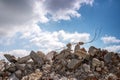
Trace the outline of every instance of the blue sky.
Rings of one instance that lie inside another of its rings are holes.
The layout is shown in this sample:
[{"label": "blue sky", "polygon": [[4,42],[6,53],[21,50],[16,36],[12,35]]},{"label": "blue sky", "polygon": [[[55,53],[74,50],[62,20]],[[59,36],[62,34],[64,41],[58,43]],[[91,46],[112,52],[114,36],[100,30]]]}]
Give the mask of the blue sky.
[{"label": "blue sky", "polygon": [[65,46],[66,43],[71,42],[83,41],[84,42],[90,41],[94,36],[94,32],[96,28],[102,28],[102,31],[100,35],[97,40],[90,44],[87,44],[82,47],[84,47],[88,48],[90,46],[95,46],[99,48],[105,49],[116,52],[120,52],[120,30],[119,32],[120,26],[120,15],[119,17],[120,11],[120,1],[118,0],[66,0],[39,0],[33,1],[35,0],[30,0],[26,1],[26,0],[17,1],[11,0],[11,2],[8,1],[10,0],[1,0],[0,3],[0,12],[1,10],[0,17],[0,52],[1,54],[7,52],[11,54],[16,53],[16,56],[23,52],[24,54],[28,54],[30,50],[34,50],[36,51],[40,50],[46,53],[51,50]]}]

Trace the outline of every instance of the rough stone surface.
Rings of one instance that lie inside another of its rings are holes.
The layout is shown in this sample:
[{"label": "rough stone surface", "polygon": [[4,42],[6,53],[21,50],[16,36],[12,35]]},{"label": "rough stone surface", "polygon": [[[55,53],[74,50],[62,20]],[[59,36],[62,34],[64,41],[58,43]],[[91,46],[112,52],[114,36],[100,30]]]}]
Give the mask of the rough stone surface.
[{"label": "rough stone surface", "polygon": [[30,56],[29,55],[21,58],[18,58],[18,63],[26,63],[29,59],[30,61]]},{"label": "rough stone surface", "polygon": [[68,66],[67,64],[68,69],[75,69],[79,67],[81,63],[81,60],[73,59],[68,63]]},{"label": "rough stone surface", "polygon": [[4,54],[4,55],[9,62],[17,62],[17,58],[16,60],[15,56],[8,54]]},{"label": "rough stone surface", "polygon": [[41,67],[42,65],[43,64],[44,64],[43,58],[41,57],[33,51],[31,51],[30,56],[34,62],[34,63],[39,64],[37,65]]}]

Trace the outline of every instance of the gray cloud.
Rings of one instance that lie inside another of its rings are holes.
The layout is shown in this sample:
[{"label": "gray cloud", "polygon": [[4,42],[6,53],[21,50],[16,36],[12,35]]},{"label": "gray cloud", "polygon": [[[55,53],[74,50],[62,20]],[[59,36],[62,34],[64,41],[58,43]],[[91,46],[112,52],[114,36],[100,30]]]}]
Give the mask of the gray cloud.
[{"label": "gray cloud", "polygon": [[33,1],[31,0],[0,0],[0,36],[12,36],[15,32],[16,34],[17,29],[15,28],[18,28],[18,30],[22,30],[20,28],[21,25],[26,24],[26,22],[32,19],[33,15]]}]

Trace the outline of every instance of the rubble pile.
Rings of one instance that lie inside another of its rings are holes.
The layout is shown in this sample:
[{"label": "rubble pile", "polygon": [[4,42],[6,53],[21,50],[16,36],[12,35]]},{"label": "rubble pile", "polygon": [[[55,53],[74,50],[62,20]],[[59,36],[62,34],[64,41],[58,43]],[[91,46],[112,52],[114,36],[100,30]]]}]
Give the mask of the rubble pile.
[{"label": "rubble pile", "polygon": [[68,48],[63,50],[60,52],[59,53],[54,51],[51,52],[46,55],[40,51],[37,52],[31,51],[29,55],[24,57],[18,58],[15,57],[15,56],[7,54],[4,54],[5,58],[10,62],[3,61],[5,60],[0,60],[0,80],[120,80],[120,57],[118,53],[110,52],[109,52],[106,50],[104,50],[98,49],[92,46],[89,48],[88,53],[84,48],[80,48],[77,44],[74,51],[72,51],[70,46],[68,46]]}]

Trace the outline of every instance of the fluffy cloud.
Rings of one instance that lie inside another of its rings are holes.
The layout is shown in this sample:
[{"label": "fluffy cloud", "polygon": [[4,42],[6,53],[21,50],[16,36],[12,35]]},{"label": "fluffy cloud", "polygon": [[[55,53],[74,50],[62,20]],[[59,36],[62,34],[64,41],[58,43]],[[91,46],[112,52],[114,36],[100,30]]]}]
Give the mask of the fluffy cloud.
[{"label": "fluffy cloud", "polygon": [[5,59],[4,54],[10,54],[15,56],[16,57],[21,57],[26,56],[30,54],[30,51],[19,49],[15,50],[14,50],[6,52],[0,52],[0,59],[4,59],[4,57]]},{"label": "fluffy cloud", "polygon": [[31,0],[0,0],[0,36],[12,36],[17,32],[19,32],[24,27],[26,27],[22,25],[29,24],[34,24],[38,22],[48,22],[50,20],[62,20],[60,19],[67,20],[72,18],[70,17],[80,17],[80,13],[77,12],[77,10],[79,10],[82,4],[88,4],[92,5],[93,1],[93,0],[62,0]]},{"label": "fluffy cloud", "polygon": [[105,43],[120,43],[120,39],[115,38],[117,37],[111,36],[104,36],[106,37],[102,37],[101,40]]},{"label": "fluffy cloud", "polygon": [[[60,48],[64,46],[65,46],[65,42],[76,42],[80,41],[87,42],[89,40],[90,36],[90,34],[86,33],[76,33],[78,32],[73,33],[69,33],[64,31],[65,30],[61,30],[57,32],[40,32],[39,35],[38,35],[33,38],[31,38],[30,42],[37,45],[38,46],[42,49],[42,48],[45,49],[49,49],[46,51],[48,51]],[[30,35],[29,38],[31,37]]]},{"label": "fluffy cloud", "polygon": [[78,14],[78,11],[80,8],[82,4],[88,4],[92,5],[93,1],[94,0],[45,0],[43,1],[46,11],[47,9],[47,14],[50,15],[51,19],[55,20],[55,21],[64,19],[62,20],[70,20],[72,16],[73,17],[80,17],[81,16],[79,12]]},{"label": "fluffy cloud", "polygon": [[[5,41],[7,42],[6,45],[9,45],[12,41],[12,43],[15,42],[10,40],[14,40],[13,38],[18,34],[16,33],[20,34],[20,39],[26,39],[31,43],[42,48],[51,48],[51,49],[55,48],[59,46],[61,47],[65,45],[64,43],[68,41],[72,42],[75,41],[88,41],[90,35],[87,33],[76,33],[78,32],[73,33],[69,33],[65,31],[61,30],[57,32],[54,31],[54,32],[45,31],[41,30],[40,26],[37,25],[38,22],[45,23],[51,21],[65,20],[69,20],[74,17],[80,17],[81,15],[78,11],[81,7],[84,4],[88,5],[92,5],[93,1],[94,0],[0,0],[0,45],[5,44],[4,42]],[[19,40],[19,37],[18,38]]]},{"label": "fluffy cloud", "polygon": [[103,48],[105,49],[112,52],[119,52],[120,54],[120,45],[114,45],[110,46]]}]

